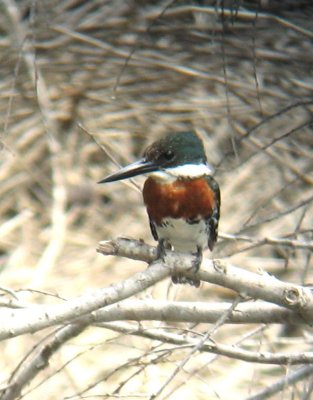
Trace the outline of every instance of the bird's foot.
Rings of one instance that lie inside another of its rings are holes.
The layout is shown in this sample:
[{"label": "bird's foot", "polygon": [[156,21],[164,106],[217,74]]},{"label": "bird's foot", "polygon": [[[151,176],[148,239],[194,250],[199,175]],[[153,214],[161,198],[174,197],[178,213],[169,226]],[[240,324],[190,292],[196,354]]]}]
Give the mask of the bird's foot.
[{"label": "bird's foot", "polygon": [[202,261],[203,257],[202,250],[200,246],[197,246],[197,251],[194,253],[191,254],[196,257],[194,259],[192,262],[192,266],[188,269],[191,270],[195,273],[196,273],[199,271]]},{"label": "bird's foot", "polygon": [[160,239],[162,240],[159,240],[157,248],[157,254],[156,259],[159,260],[165,261],[166,254],[166,250],[171,250],[171,246],[169,242],[164,239]]},{"label": "bird's foot", "polygon": [[[190,278],[185,276],[181,274],[175,274],[171,276],[173,284],[188,284],[195,287],[200,287],[200,279]],[[157,255],[156,259],[165,262],[166,255],[166,251],[172,249],[171,243],[164,239],[160,239],[157,248]],[[200,267],[202,260],[202,251],[201,247],[197,246],[197,252],[192,254],[196,258],[192,261],[192,265],[189,270],[191,270],[195,273],[197,273]]]},{"label": "bird's foot", "polygon": [[177,274],[176,275],[172,275],[172,282],[175,284],[188,284],[197,288],[200,286],[200,280],[192,278],[189,278],[183,275]]},{"label": "bird's foot", "polygon": [[[177,274],[172,276],[172,282],[175,284],[188,284],[197,288],[198,287],[200,286],[200,279],[190,278],[180,274]],[[192,262],[192,266],[188,269],[191,271],[195,273],[197,273],[198,272],[201,265],[202,260],[203,256],[202,255],[202,251],[201,247],[197,246],[197,251],[198,252],[191,254],[195,256],[195,258]]]}]

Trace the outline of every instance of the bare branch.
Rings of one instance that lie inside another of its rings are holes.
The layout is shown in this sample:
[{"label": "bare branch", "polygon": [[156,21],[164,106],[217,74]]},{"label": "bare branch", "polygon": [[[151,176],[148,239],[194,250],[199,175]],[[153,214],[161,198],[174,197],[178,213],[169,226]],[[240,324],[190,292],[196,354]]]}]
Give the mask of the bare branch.
[{"label": "bare branch", "polygon": [[115,303],[142,291],[161,280],[169,274],[168,268],[161,264],[156,264],[144,272],[137,273],[132,277],[124,281],[106,288],[97,290],[90,294],[56,305],[51,305],[36,306],[26,309],[10,310],[6,309],[0,310],[0,317],[3,321],[7,324],[0,329],[0,340],[17,336],[26,333],[33,333],[39,330],[75,319],[81,317],[107,305]]},{"label": "bare branch", "polygon": [[[10,310],[6,309],[0,310],[0,318],[6,321],[6,325],[0,329],[0,339],[5,339],[29,332],[35,332],[41,329],[76,319],[104,307],[122,300],[149,287],[165,277],[172,271],[178,271],[184,273],[188,276],[193,276],[191,270],[193,256],[186,254],[179,254],[169,252],[166,257],[166,265],[154,263],[146,271],[138,273],[131,278],[110,287],[96,291],[92,294],[79,297],[59,305],[47,306],[38,306],[22,309]],[[302,318],[304,323],[312,323],[313,297],[310,289],[293,284],[286,283],[266,274],[260,275],[229,265],[219,260],[204,260],[201,270],[196,274],[201,280],[217,284],[235,290],[241,295],[257,299],[258,298],[292,310],[298,314],[298,321]],[[144,260],[155,253],[155,249],[140,242],[122,239],[101,244],[98,250],[108,254],[127,255],[134,258],[139,259],[142,251]]]},{"label": "bare branch", "polygon": [[[187,5],[174,8],[174,7],[167,11],[166,14],[167,17],[176,16],[192,12],[200,12],[205,14],[214,15],[220,15],[232,17],[234,12],[233,10],[225,7],[206,7],[200,6]],[[309,38],[313,38],[313,33],[309,30],[305,29],[297,24],[293,23],[287,19],[268,13],[262,12],[258,12],[257,17],[261,20],[267,20],[278,23],[286,28],[291,29]],[[254,11],[243,9],[237,9],[236,12],[236,18],[249,21],[255,21],[256,15]],[[150,18],[156,18],[155,12],[151,14]]]},{"label": "bare branch", "polygon": [[[309,323],[312,318],[313,302],[313,296],[311,290],[298,285],[283,282],[274,277],[265,273],[260,275],[233,266],[222,260],[213,260],[204,259],[200,269],[197,274],[197,278],[203,281],[223,286],[233,290],[244,296],[267,301],[287,308],[296,311]],[[100,242],[97,250],[104,254],[116,255],[135,259],[139,259],[142,251],[144,261],[148,261],[148,256],[151,255],[151,263],[153,260],[152,254],[157,254],[151,251],[150,247],[142,242],[122,238],[112,241]],[[165,261],[168,267],[176,272],[183,273],[190,277],[195,275],[190,271],[193,257],[189,254],[168,252]],[[137,243],[138,247],[134,244]]]},{"label": "bare branch", "polygon": [[[238,317],[247,312],[256,313],[256,319],[260,318],[256,307],[249,310],[249,304],[243,304],[237,305],[235,310],[233,304],[225,303],[208,304],[204,303],[188,303],[153,301],[130,300],[106,308],[83,318],[57,331],[51,340],[41,346],[32,359],[27,358],[15,373],[2,395],[1,400],[10,400],[19,396],[24,387],[30,383],[38,373],[48,366],[49,360],[62,345],[67,341],[78,335],[88,326],[91,321],[99,326],[127,334],[136,335],[151,339],[183,346],[192,347],[191,354],[198,350],[212,353],[246,361],[273,364],[290,364],[309,363],[313,361],[313,352],[302,353],[288,354],[282,353],[278,354],[263,352],[258,353],[244,350],[238,347],[219,344],[212,342],[206,343],[211,329],[204,337],[199,340],[192,338],[171,333],[158,329],[145,329],[125,323],[106,323],[102,321],[117,319],[132,319],[137,320],[156,319],[155,310],[162,320],[167,320],[169,311],[169,318],[175,321],[186,321],[177,317],[178,313],[186,316],[190,322],[190,314],[196,315],[203,309],[207,310],[203,314],[215,316],[211,321],[209,317],[203,322],[213,322],[220,321],[222,317],[224,322],[233,322]],[[275,315],[275,307],[261,303],[260,307],[267,312],[269,316]],[[276,312],[282,311],[290,315],[292,321],[292,312],[276,307]],[[280,390],[281,380],[273,386],[272,390]],[[304,374],[297,375],[292,379],[300,379],[309,373],[304,371]]]},{"label": "bare branch", "polygon": [[313,241],[300,240],[283,238],[274,238],[270,237],[258,238],[249,236],[229,234],[223,233],[219,233],[219,237],[229,240],[240,241],[248,242],[259,246],[262,245],[276,245],[289,247],[294,248],[300,248],[309,250],[313,252]]},{"label": "bare branch", "polygon": [[81,323],[82,324],[71,324],[57,331],[52,339],[46,344],[42,345],[37,353],[30,361],[26,359],[15,373],[7,387],[2,393],[1,400],[12,400],[17,398],[21,393],[24,387],[30,383],[40,371],[46,369],[49,363],[49,360],[59,349],[65,342],[74,337],[79,335],[87,326]]},{"label": "bare branch", "polygon": [[[232,303],[218,302],[194,302],[150,300],[137,300],[127,299],[117,304],[111,305],[93,313],[93,318],[88,320],[91,323],[105,322],[122,320],[145,321],[155,320],[156,321],[179,322],[204,323],[216,323],[222,315],[230,309]],[[298,324],[303,324],[303,319],[296,313],[281,307],[259,301],[251,303],[242,303],[229,313],[224,323],[232,324],[253,323],[276,323],[283,324],[287,323]]]},{"label": "bare branch", "polygon": [[291,385],[297,382],[306,378],[313,373],[313,366],[305,366],[292,372],[280,379],[275,383],[264,390],[254,395],[248,397],[246,400],[262,400],[266,399],[279,392],[287,385]]},{"label": "bare branch", "polygon": [[200,350],[207,340],[212,337],[214,333],[219,327],[223,325],[229,316],[233,312],[240,301],[240,296],[237,296],[233,302],[228,309],[226,309],[216,322],[213,327],[208,330],[200,339],[197,344],[193,347],[185,357],[179,364],[165,382],[158,390],[158,391],[149,398],[154,399],[159,397],[160,395],[169,384],[180,371],[181,371],[188,361],[190,361],[192,357],[196,352]]},{"label": "bare branch", "polygon": [[[202,345],[200,350],[205,352],[217,354],[248,362],[254,362],[264,364],[293,365],[296,364],[309,364],[313,363],[313,352],[278,353],[264,352],[265,351],[255,352],[246,350],[234,345],[225,345],[210,341],[209,343],[205,343]],[[153,328],[151,329],[144,329],[144,328],[125,323],[102,323],[102,327],[126,334],[139,336],[167,343],[183,346],[186,348],[193,347],[198,344],[198,340],[194,337],[188,338],[184,335],[170,333],[163,330]]]}]

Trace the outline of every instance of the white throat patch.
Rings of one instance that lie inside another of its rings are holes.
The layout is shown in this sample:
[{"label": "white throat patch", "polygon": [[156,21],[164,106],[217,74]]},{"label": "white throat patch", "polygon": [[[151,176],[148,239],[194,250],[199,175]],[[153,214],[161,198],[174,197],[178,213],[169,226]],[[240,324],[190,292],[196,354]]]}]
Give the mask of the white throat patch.
[{"label": "white throat patch", "polygon": [[155,179],[168,183],[175,181],[179,177],[190,179],[194,179],[203,176],[208,175],[212,175],[214,171],[212,167],[207,164],[187,164],[179,166],[165,169],[161,171],[157,171],[147,174]]}]

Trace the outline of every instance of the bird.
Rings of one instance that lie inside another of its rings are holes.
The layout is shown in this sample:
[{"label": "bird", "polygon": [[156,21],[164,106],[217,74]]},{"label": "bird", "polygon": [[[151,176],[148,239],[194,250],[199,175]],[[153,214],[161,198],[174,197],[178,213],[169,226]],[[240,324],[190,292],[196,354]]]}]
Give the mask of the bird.
[{"label": "bird", "polygon": [[[213,177],[214,170],[207,160],[202,140],[192,131],[170,133],[148,146],[139,160],[126,166],[102,179],[99,183],[108,183],[122,180],[140,175],[146,175],[142,193],[149,220],[151,232],[154,238],[158,243],[157,251],[158,259],[164,260],[167,250],[173,250],[177,252],[189,253],[195,256],[192,267],[194,273],[198,272],[201,264],[204,250],[208,248],[212,251],[217,239],[221,199],[219,185]],[[173,283],[189,284],[196,287],[200,287],[200,280],[195,277],[190,278],[176,273],[172,278]]]}]

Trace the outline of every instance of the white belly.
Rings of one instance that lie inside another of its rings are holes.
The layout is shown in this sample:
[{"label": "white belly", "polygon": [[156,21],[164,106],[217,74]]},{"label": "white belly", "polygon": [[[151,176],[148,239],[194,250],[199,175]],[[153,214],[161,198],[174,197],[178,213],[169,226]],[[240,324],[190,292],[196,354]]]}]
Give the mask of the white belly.
[{"label": "white belly", "polygon": [[155,226],[159,239],[164,239],[169,241],[176,251],[187,252],[195,252],[198,246],[204,249],[208,247],[208,229],[207,225],[204,220],[200,220],[199,222],[191,224],[179,219],[168,218],[163,222],[162,226]]}]

